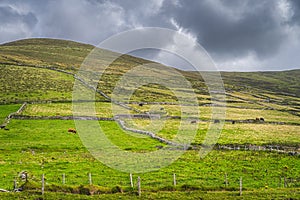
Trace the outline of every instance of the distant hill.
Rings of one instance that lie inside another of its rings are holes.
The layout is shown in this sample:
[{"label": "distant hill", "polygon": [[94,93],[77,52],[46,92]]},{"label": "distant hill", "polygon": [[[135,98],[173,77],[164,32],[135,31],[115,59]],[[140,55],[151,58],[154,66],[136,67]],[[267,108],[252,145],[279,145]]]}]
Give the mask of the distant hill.
[{"label": "distant hill", "polygon": [[[47,100],[56,101],[71,101],[74,77],[54,71],[34,67],[39,66],[50,67],[76,73],[85,58],[95,47],[91,45],[83,44],[77,42],[53,39],[40,39],[29,39],[21,40],[0,45],[0,91],[1,93],[0,102],[5,103],[14,102]],[[294,70],[290,71],[268,72],[221,72],[222,76],[228,96],[228,102],[235,105],[252,102],[268,102],[272,103],[271,107],[277,105],[279,106],[292,105],[292,112],[299,112],[300,106],[299,100],[300,94],[300,70]],[[102,83],[98,85],[98,88],[108,95],[112,92],[116,83],[124,73],[138,65],[155,62],[127,55],[123,55],[110,66],[102,77]],[[134,93],[133,101],[176,101],[175,97],[168,89],[152,84],[140,88]],[[189,72],[177,70],[189,79],[197,93],[200,102],[205,103],[210,100],[210,98],[204,82],[195,76],[194,72]],[[101,49],[101,54],[108,58],[117,53]],[[201,86],[202,90],[198,90]]]},{"label": "distant hill", "polygon": [[239,89],[252,88],[256,90],[263,90],[279,94],[291,96],[295,96],[300,97],[300,82],[299,84],[300,76],[300,69],[295,70],[285,71],[277,71],[271,72],[273,71],[261,72],[222,72],[222,76],[225,83],[227,84],[228,88]]}]

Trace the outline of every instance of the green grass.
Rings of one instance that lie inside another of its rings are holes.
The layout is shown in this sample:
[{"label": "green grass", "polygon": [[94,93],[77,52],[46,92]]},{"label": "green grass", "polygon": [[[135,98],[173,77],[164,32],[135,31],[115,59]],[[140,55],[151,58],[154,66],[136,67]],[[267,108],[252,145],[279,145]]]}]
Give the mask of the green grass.
[{"label": "green grass", "polygon": [[[233,124],[229,123],[225,123],[219,138],[217,142],[219,144],[232,144],[241,145],[245,144],[266,145],[272,144],[275,145],[298,146],[300,142],[300,137],[299,126],[291,125],[258,124],[249,124],[239,123]],[[148,120],[135,120],[133,121],[127,121],[127,123],[130,127],[134,127],[137,129],[146,130],[154,132],[159,136],[171,140],[177,135],[180,125],[180,120],[166,120],[165,122],[161,121],[153,121],[152,123]],[[199,122],[198,125],[197,133],[192,143],[198,145],[203,143],[204,139],[207,135],[207,131],[210,124],[207,122]],[[189,128],[183,126],[187,132]]]},{"label": "green grass", "polygon": [[[22,114],[24,115],[33,116],[71,116],[73,115],[72,104],[70,103],[53,103],[49,104],[28,104],[26,108]],[[101,117],[106,117],[108,118],[113,117],[111,105],[111,103],[107,102],[96,102],[95,105],[96,112],[96,116]],[[83,103],[79,103],[76,105],[80,105],[80,104],[84,105],[83,109],[82,111],[78,112],[75,113],[75,111],[74,111],[75,115],[80,115],[84,116],[86,115],[90,116],[92,114],[87,110],[89,109],[84,109],[93,106],[94,103],[85,102]]]},{"label": "green grass", "polygon": [[[226,109],[226,117],[227,119],[240,120],[253,119],[262,117],[266,120],[264,121],[279,122],[286,122],[299,123],[299,117],[286,112],[279,111],[275,110],[267,110],[247,109],[227,108]],[[206,117],[205,115],[205,111],[204,113],[204,117]]]},{"label": "green grass", "polygon": [[19,109],[21,105],[19,104],[13,104],[9,105],[0,105],[0,124],[2,124],[7,116],[11,113],[15,112]]},{"label": "green grass", "polygon": [[[12,182],[20,171],[28,170],[30,186],[40,188],[40,176],[45,173],[46,181],[46,199],[136,199],[136,188],[130,190],[129,174],[112,169],[96,160],[82,144],[79,135],[66,132],[70,128],[76,128],[74,122],[70,120],[13,120],[8,125],[9,130],[0,130],[0,188],[12,189]],[[252,151],[238,151],[214,150],[201,160],[197,150],[189,150],[169,166],[153,172],[137,174],[133,174],[135,184],[138,175],[142,180],[142,198],[147,199],[258,199],[300,199],[299,191],[300,165],[299,156],[291,156],[274,152]],[[57,68],[76,73],[84,59],[94,47],[70,41],[47,39],[28,39],[0,45],[0,105],[0,122],[9,114],[17,110],[22,102],[30,102],[22,114],[33,116],[65,116],[72,115],[72,95],[74,80],[73,76],[47,69],[33,68],[37,65]],[[299,70],[281,72],[253,72],[249,73],[221,72],[227,94],[227,102],[226,119],[243,120],[262,117],[268,122],[276,122],[299,123],[300,105]],[[256,124],[234,124],[226,123],[219,140],[218,144],[248,144],[261,145],[274,144],[299,147],[299,126],[291,125]],[[98,76],[87,81],[98,82],[98,88],[110,95],[124,74],[139,65],[153,62],[138,58],[98,49],[102,59],[92,60],[91,69],[95,66],[104,68],[112,56],[121,56],[105,69],[100,81],[96,80]],[[147,136],[122,131],[114,121],[101,121],[99,123],[109,139],[122,150],[136,153],[153,152],[163,144]],[[148,84],[138,88],[131,97],[123,99],[130,102],[177,102],[177,98],[172,91],[162,85]],[[185,115],[199,109],[200,119],[211,120],[211,108],[205,106],[191,107],[182,113],[178,105],[147,105],[141,106],[130,104],[144,112],[158,113],[164,115]],[[150,124],[148,120],[134,120],[130,125],[142,129],[154,131],[163,128],[156,134],[171,140],[177,132],[180,120],[168,120],[158,128],[156,123]],[[193,72],[184,72],[177,70],[190,81],[200,105],[211,103],[211,99],[203,80]],[[112,117],[111,104],[97,94],[95,105],[97,117]],[[0,199],[35,199],[42,198],[38,191],[27,191],[20,193],[0,193]],[[193,144],[201,144],[206,134],[208,123],[198,122],[199,128]],[[153,68],[147,73],[136,78],[167,76],[163,71]],[[79,193],[88,189],[108,194],[90,196],[79,194],[62,194],[61,191]],[[279,181],[280,177],[292,178],[298,180],[288,184],[288,188],[283,188],[283,183]],[[183,97],[193,91],[180,86],[176,89]],[[239,178],[243,176],[243,197],[238,196]],[[88,172],[93,174],[93,186],[88,186]],[[172,174],[176,172],[177,186],[172,185]],[[125,193],[110,194],[121,186]],[[66,185],[62,185],[62,173],[66,173]],[[225,172],[228,177],[229,185],[225,187],[224,180]],[[122,86],[123,92],[132,89],[126,84]],[[80,85],[80,93],[84,95],[85,87]],[[81,115],[89,115],[83,108],[83,113],[74,113]],[[218,98],[214,103],[225,105]],[[168,69],[158,63],[153,65],[162,67]],[[178,77],[171,79],[176,83]],[[18,179],[18,186],[23,182]]]},{"label": "green grass", "polygon": [[[222,75],[224,81],[227,86],[235,90],[238,88],[242,88],[247,91],[251,90],[255,91],[261,91],[263,90],[273,92],[277,94],[281,94],[286,93],[294,94],[299,97],[300,96],[299,83],[297,77],[299,77],[300,70],[289,70],[291,71],[275,72],[258,72],[254,73],[250,72],[223,72]],[[255,92],[253,93],[259,93]]]},{"label": "green grass", "polygon": [[[94,184],[111,188],[117,185],[124,187],[129,186],[129,181],[128,174],[117,171],[102,164],[93,158],[81,143],[78,135],[68,133],[67,129],[74,126],[73,121],[41,120],[13,120],[9,125],[10,131],[0,130],[1,143],[0,164],[0,186],[4,188],[11,188],[12,182],[17,173],[23,170],[27,170],[30,175],[30,180],[37,182],[39,181],[42,173],[45,173],[47,185],[56,184],[61,185],[61,177],[62,173],[66,174],[67,185],[74,186],[88,183],[88,172],[93,173],[93,180]],[[177,178],[178,186],[189,185],[211,190],[219,190],[224,187],[224,174],[228,173],[229,187],[238,188],[238,183],[239,177],[243,177],[245,188],[250,190],[267,186],[271,188],[277,188],[280,176],[290,178],[299,178],[300,174],[299,163],[299,158],[283,154],[263,152],[239,151],[212,151],[205,159],[200,159],[199,155],[197,151],[187,151],[184,155],[168,167],[160,169],[159,171],[143,174],[139,174],[142,178],[142,183],[144,190],[159,190],[172,185],[172,174],[176,172]],[[133,151],[139,152],[154,150],[156,145],[160,145],[156,141],[149,138],[144,138],[134,139],[132,134],[121,133],[114,122],[101,122],[109,139],[121,148],[129,148]],[[294,187],[299,187],[299,182],[290,185]],[[134,175],[135,180],[138,175]]]},{"label": "green grass", "polygon": [[[292,146],[297,146],[299,143],[299,126],[293,125],[260,124],[253,124],[235,123],[237,124],[226,123],[218,141],[219,144],[250,144],[263,145],[274,144]],[[266,121],[288,122],[299,123],[299,117],[287,113],[274,110],[261,110],[249,109],[227,108],[227,119],[241,120],[252,119],[256,117],[264,117]],[[140,120],[136,119],[131,122],[127,121],[128,125],[137,129],[152,131],[160,130],[157,134],[162,137],[168,139],[172,139],[177,133],[179,126],[180,120],[168,120],[160,125],[159,121],[153,121],[153,125],[149,120]],[[23,113],[24,115],[39,116],[72,115],[71,104],[67,103],[55,103],[51,104],[29,104]],[[170,115],[180,115],[179,106],[173,105],[145,105],[142,107],[135,105],[132,106],[143,111],[151,110],[156,112],[165,112]],[[103,102],[96,102],[96,115],[100,117],[112,117],[111,104]],[[197,144],[201,144],[206,134],[209,123],[200,122],[198,129],[198,133],[193,143]],[[202,119],[209,119],[211,108],[207,107],[200,107],[200,115]],[[82,114],[80,115],[85,115],[84,110]],[[163,107],[163,111],[159,109]]]},{"label": "green grass", "polygon": [[127,193],[123,194],[119,193],[113,194],[105,194],[89,196],[78,195],[74,194],[56,193],[46,192],[44,196],[43,196],[37,192],[13,193],[0,193],[0,198],[9,200],[26,198],[27,199],[36,199],[40,198],[53,199],[71,199],[69,200],[78,199],[115,199],[159,199],[207,199],[211,200],[228,199],[298,199],[300,195],[300,191],[297,189],[261,189],[257,190],[249,191],[244,191],[242,196],[239,196],[238,191],[212,191],[208,192],[204,191],[172,191],[150,192],[142,192],[142,196],[140,198],[135,194],[129,194]]},{"label": "green grass", "polygon": [[[74,83],[74,79],[73,76],[51,70],[45,69],[28,67],[12,66],[0,65],[0,91],[2,95],[0,97],[0,103],[5,104],[17,102],[22,102],[57,101],[72,101],[72,95]],[[82,91],[89,95],[91,91],[84,86],[80,84],[78,89]],[[101,95],[96,94],[96,100],[105,100]]]},{"label": "green grass", "polygon": [[285,125],[258,124],[233,124],[235,125],[229,123],[224,126],[221,136],[218,142],[221,144],[252,144],[263,145],[274,144],[290,146],[298,146],[300,142],[300,135],[299,126]]},{"label": "green grass", "polygon": [[54,100],[71,100],[71,95],[73,84],[73,77],[71,76],[49,70],[45,69],[38,69],[32,68],[22,67],[0,66],[0,86],[1,96],[0,101],[3,103],[26,101]]},{"label": "green grass", "polygon": [[[235,120],[241,120],[254,119],[263,117],[266,122],[284,122],[299,123],[300,117],[287,112],[276,110],[255,109],[251,108],[230,108],[232,107],[222,108],[216,107],[216,111],[221,111],[226,115],[226,119]],[[204,120],[210,120],[212,117],[212,107],[207,107],[202,106],[198,107],[193,107],[189,108],[185,106],[175,105],[145,105],[141,107],[137,105],[131,105],[134,107],[144,112],[148,112],[152,110],[156,111],[163,112],[167,115],[174,116],[180,116],[183,114],[181,110],[189,111],[188,114],[192,113],[196,114],[194,109],[199,109],[199,116],[195,115],[187,115],[190,117],[199,117]],[[159,110],[163,107],[163,111]]]},{"label": "green grass", "polygon": [[6,44],[5,45],[1,45],[0,50],[2,57],[2,62],[14,63],[21,63],[29,65],[38,65],[55,66],[59,66],[64,68],[68,68],[72,69],[72,66],[78,67],[84,59],[87,54],[92,50],[93,46],[89,45],[86,45],[70,41],[66,41],[49,39],[31,39],[27,40],[23,40]]}]

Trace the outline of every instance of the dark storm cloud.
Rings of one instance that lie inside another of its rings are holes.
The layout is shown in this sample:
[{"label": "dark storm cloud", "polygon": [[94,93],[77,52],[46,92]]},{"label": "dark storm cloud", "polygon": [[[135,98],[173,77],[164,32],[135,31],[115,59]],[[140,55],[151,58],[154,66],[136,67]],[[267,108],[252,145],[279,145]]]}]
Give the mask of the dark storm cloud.
[{"label": "dark storm cloud", "polygon": [[291,3],[293,7],[293,15],[291,23],[295,23],[299,25],[300,25],[300,1],[298,0],[290,0]]},{"label": "dark storm cloud", "polygon": [[[275,17],[273,1],[261,1],[263,0],[247,2],[243,7],[239,2],[244,2],[246,1],[234,0],[221,2],[218,10],[215,6],[205,1],[181,1],[182,5],[178,8],[174,8],[174,11],[169,11],[170,7],[167,8],[169,13],[176,13],[171,15],[179,24],[181,26],[190,30],[196,34],[199,42],[209,51],[219,54],[233,54],[237,56],[245,54],[250,51],[254,51],[261,57],[272,55],[273,53],[277,51],[284,39],[285,35],[279,22]],[[242,14],[238,12],[243,11]]]},{"label": "dark storm cloud", "polygon": [[0,20],[1,18],[0,25],[0,42],[12,40],[16,38],[24,37],[29,36],[31,35],[31,31],[37,23],[38,21],[34,14],[32,12],[24,13],[19,12],[18,10],[11,6],[6,6],[8,5],[2,6],[0,4]]},{"label": "dark storm cloud", "polygon": [[[280,57],[280,64],[284,59],[288,63],[286,67],[291,67],[291,63],[285,52],[287,51],[297,51],[299,45],[295,39],[300,36],[298,26],[300,23],[300,1],[296,0],[279,0],[275,1],[269,0],[207,0],[195,1],[191,0],[165,1],[151,1],[148,5],[144,5],[135,1],[130,0],[128,1],[116,1],[124,8],[127,16],[146,26],[159,26],[163,27],[184,29],[185,31],[194,35],[197,40],[213,57],[218,64],[222,65],[231,65],[234,63],[243,67],[255,69],[260,69],[265,64],[265,68],[274,69],[278,69],[282,68],[284,64],[277,66],[269,66],[277,63],[273,57]],[[299,66],[299,59],[294,59],[293,67]],[[290,45],[290,49],[285,48]],[[151,7],[150,11],[146,9]]]},{"label": "dark storm cloud", "polygon": [[222,1],[180,1],[180,6],[169,4],[163,7],[164,11],[170,15],[181,27],[185,28],[195,34],[199,42],[210,52],[220,57],[245,56],[250,52],[254,53],[261,59],[274,55],[280,48],[283,43],[290,37],[286,31],[288,24],[282,23],[278,11],[278,1],[262,0],[224,0]]},{"label": "dark storm cloud", "polygon": [[29,27],[33,27],[37,22],[37,20],[33,13],[30,12],[26,14],[21,14],[19,13],[10,6],[0,6],[0,12],[1,26],[10,25],[10,24],[19,23],[23,23]]},{"label": "dark storm cloud", "polygon": [[[0,42],[8,41],[26,37],[49,37],[69,39],[89,43],[96,44],[114,34],[137,27],[155,26],[176,29],[188,34],[207,49],[221,69],[245,70],[272,69],[279,69],[292,67],[299,68],[300,59],[288,56],[300,51],[300,0],[201,0],[197,1],[189,0],[150,0],[146,1],[122,0],[48,0],[41,1],[35,0],[24,1],[20,0],[1,0],[0,5]],[[168,38],[159,37],[162,43],[167,42]],[[151,53],[147,57],[155,57],[155,54]],[[234,68],[226,68],[227,65]],[[236,66],[244,66],[242,69]]]}]

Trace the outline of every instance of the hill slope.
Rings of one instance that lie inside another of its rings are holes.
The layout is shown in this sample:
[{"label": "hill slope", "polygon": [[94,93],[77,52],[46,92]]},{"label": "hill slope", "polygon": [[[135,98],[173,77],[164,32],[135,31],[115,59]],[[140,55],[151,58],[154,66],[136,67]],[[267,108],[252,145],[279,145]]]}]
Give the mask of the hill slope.
[{"label": "hill slope", "polygon": [[[93,118],[83,110],[79,117],[85,121],[89,118],[100,125],[108,139],[122,150],[135,153],[147,153],[166,147],[162,139],[176,141],[179,125],[187,121],[184,136],[190,134],[191,123],[198,127],[189,149],[183,155],[170,165],[162,168],[160,161],[154,162],[155,172],[133,174],[135,182],[138,175],[142,181],[142,198],[160,198],[179,199],[190,198],[191,194],[197,198],[214,199],[230,199],[237,198],[241,176],[243,183],[243,198],[295,199],[299,198],[300,176],[299,160],[300,150],[299,126],[300,104],[298,79],[300,70],[279,72],[260,72],[242,73],[222,72],[226,90],[226,119],[219,138],[211,152],[205,158],[199,159],[199,147],[202,145],[211,125],[221,123],[217,120],[211,118],[212,100],[202,80],[193,72],[177,71],[184,75],[192,84],[199,101],[199,106],[181,106],[172,92],[167,88],[157,84],[149,84],[137,89],[126,106],[145,112],[153,112],[160,115],[163,123],[148,118],[138,117],[128,121],[124,116],[123,127],[113,113],[111,103],[107,101],[118,80],[128,71],[138,65],[153,62],[127,55],[123,55],[110,65],[103,74],[97,90],[97,102],[85,103],[84,106],[95,105],[95,115],[99,118]],[[84,59],[94,47],[76,42],[48,39],[28,39],[0,45],[0,104],[9,104],[0,106],[0,187],[11,190],[14,179],[18,187],[24,187],[22,192],[0,193],[0,199],[49,198],[56,199],[65,194],[70,199],[141,198],[137,196],[137,188],[130,185],[129,174],[107,166],[95,159],[82,143],[82,132],[89,131],[91,125],[81,132],[75,124],[72,106],[82,103],[71,103],[74,80],[79,78],[74,76]],[[189,121],[181,119],[183,107],[199,109],[201,115]],[[103,57],[99,62],[106,63],[110,56],[119,54],[105,50],[99,50]],[[45,179],[45,194],[40,196],[42,174]],[[224,108],[225,102],[217,99],[214,107]],[[95,91],[83,82],[78,88],[83,89],[89,88],[91,93]],[[28,183],[20,175],[22,171],[28,172]],[[149,135],[141,134],[141,131],[153,133],[161,139]],[[98,145],[109,152],[112,148],[105,145]],[[112,159],[123,161],[121,157],[113,154]],[[194,92],[191,90],[183,90],[179,85],[178,90],[185,92]],[[78,134],[70,133],[75,127]],[[149,156],[144,157],[150,164]],[[23,101],[29,102],[20,107]],[[177,185],[173,186],[175,176]],[[168,68],[155,62],[160,67]],[[88,81],[99,81],[95,78]],[[131,113],[137,113],[132,108]]]},{"label": "hill slope", "polygon": [[[2,103],[45,100],[71,100],[71,96],[74,78],[69,74],[63,74],[56,71],[46,70],[49,68],[64,70],[74,75],[87,55],[93,50],[93,46],[70,41],[51,39],[27,39],[0,45],[0,91],[3,95],[0,99]],[[299,114],[300,82],[299,84],[300,70],[292,70],[294,71],[272,72],[221,72],[227,94],[227,100],[228,106],[253,106],[271,108],[275,108],[281,110],[287,110]],[[102,76],[102,82],[97,87],[110,96],[117,82],[124,73],[138,65],[154,62],[127,55],[122,55],[113,63],[109,67]],[[173,102],[177,99],[168,89],[154,84],[150,84],[142,87],[136,91],[131,100],[140,102],[147,101],[149,102],[153,101],[160,102],[169,101]],[[198,96],[199,102],[201,104],[209,103],[211,99],[206,89],[205,83],[201,80],[195,78],[194,72],[185,72],[177,70],[190,80]],[[105,57],[109,58],[117,53],[105,50],[100,50],[105,63]],[[47,69],[36,68],[31,68],[40,66]]]}]

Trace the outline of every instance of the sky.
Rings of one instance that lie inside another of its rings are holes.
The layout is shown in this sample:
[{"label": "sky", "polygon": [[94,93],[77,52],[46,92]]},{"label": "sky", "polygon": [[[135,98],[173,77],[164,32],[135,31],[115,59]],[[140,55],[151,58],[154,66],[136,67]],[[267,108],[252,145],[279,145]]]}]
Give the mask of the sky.
[{"label": "sky", "polygon": [[[0,0],[0,43],[26,38],[46,37],[66,39],[95,45],[115,34],[135,28],[148,27],[159,27],[173,29],[187,35],[196,43],[201,44],[214,61],[218,69],[222,71],[255,71],[300,69],[300,0],[294,0],[140,0],[49,0]],[[148,50],[135,54],[141,56],[183,69],[187,69],[187,64],[179,59],[175,59],[167,53]]]}]

